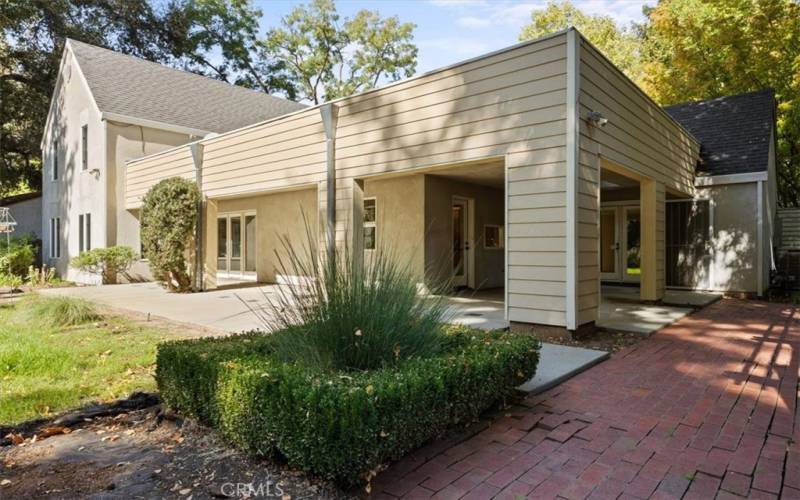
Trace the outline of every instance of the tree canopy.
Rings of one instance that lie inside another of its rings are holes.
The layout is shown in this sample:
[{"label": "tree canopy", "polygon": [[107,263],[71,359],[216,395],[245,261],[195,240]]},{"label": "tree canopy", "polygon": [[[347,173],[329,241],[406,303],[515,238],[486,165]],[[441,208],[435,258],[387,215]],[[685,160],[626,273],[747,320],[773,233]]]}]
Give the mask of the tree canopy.
[{"label": "tree canopy", "polygon": [[532,23],[523,28],[520,38],[527,39],[574,26],[659,103],[667,105],[771,88],[776,92],[777,108],[779,200],[783,206],[800,206],[800,3],[793,0],[660,0],[656,6],[644,8],[645,21],[639,25],[620,26],[609,17],[587,15],[568,2],[550,2],[545,8],[532,11]]},{"label": "tree canopy", "polygon": [[0,197],[20,191],[40,189],[41,181],[40,141],[66,38],[71,38],[268,93],[282,94],[291,99],[302,98],[316,102],[371,88],[382,80],[390,81],[414,74],[417,50],[412,42],[414,26],[395,17],[382,18],[377,12],[362,10],[351,19],[340,21],[333,2],[318,0],[308,6],[300,6],[284,19],[282,27],[270,31],[265,39],[258,26],[263,13],[249,0],[24,0],[0,0],[0,97]]},{"label": "tree canopy", "polygon": [[382,18],[377,11],[361,10],[352,18],[341,19],[332,0],[315,0],[309,5],[300,5],[282,19],[281,26],[270,30],[262,44],[267,53],[285,65],[289,78],[295,85],[297,95],[315,104],[375,87],[382,78],[392,81],[413,75],[416,67],[417,47],[412,43],[414,24],[401,22],[397,16]]}]

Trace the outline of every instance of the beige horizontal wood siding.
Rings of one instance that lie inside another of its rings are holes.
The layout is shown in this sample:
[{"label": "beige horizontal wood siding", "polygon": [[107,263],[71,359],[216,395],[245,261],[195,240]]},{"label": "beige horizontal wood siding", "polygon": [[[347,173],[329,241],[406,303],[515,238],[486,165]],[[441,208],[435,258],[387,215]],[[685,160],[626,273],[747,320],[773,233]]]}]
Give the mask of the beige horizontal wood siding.
[{"label": "beige horizontal wood siding", "polygon": [[189,146],[184,146],[128,163],[126,167],[125,190],[125,205],[127,209],[135,209],[141,206],[142,200],[150,188],[160,181],[170,177],[180,177],[191,180],[195,180],[195,170],[194,163]]},{"label": "beige horizontal wood siding", "polygon": [[[596,320],[600,301],[599,274],[599,236],[600,158],[605,158],[630,170],[639,176],[656,180],[661,186],[657,217],[657,262],[658,286],[663,288],[664,266],[663,201],[666,189],[691,196],[694,191],[694,171],[698,156],[699,146],[693,137],[676,123],[654,102],[592,46],[581,37],[580,57],[579,112],[578,199],[578,262],[577,319],[579,325]],[[603,128],[587,126],[586,118],[591,111],[600,111],[609,121]]]},{"label": "beige horizontal wood siding", "polygon": [[[687,195],[694,195],[694,174],[699,146],[692,136],[667,115],[663,110],[590,44],[581,37],[580,64],[580,112],[583,119],[581,129],[581,147],[591,155],[599,154],[643,176],[663,183],[667,189]],[[586,127],[585,118],[591,110],[600,112],[609,120],[604,128]]]},{"label": "beige horizontal wood siding", "polygon": [[337,238],[344,239],[352,210],[352,180],[381,174],[496,157],[504,158],[508,177],[508,301],[510,319],[514,321],[565,325],[565,243],[566,219],[565,176],[566,52],[565,37],[560,36],[476,61],[443,73],[395,87],[385,95],[381,93],[354,98],[340,109],[336,140],[337,182]]},{"label": "beige horizontal wood siding", "polygon": [[[343,241],[353,220],[354,181],[380,175],[422,172],[429,169],[492,158],[504,160],[508,174],[508,263],[510,320],[565,325],[565,197],[566,37],[562,34],[515,47],[430,74],[335,102],[339,112],[336,133],[336,237]],[[211,198],[233,197],[290,187],[295,184],[319,184],[319,208],[323,214],[327,198],[325,139],[319,108],[312,109],[202,141],[204,147],[203,192]]]}]

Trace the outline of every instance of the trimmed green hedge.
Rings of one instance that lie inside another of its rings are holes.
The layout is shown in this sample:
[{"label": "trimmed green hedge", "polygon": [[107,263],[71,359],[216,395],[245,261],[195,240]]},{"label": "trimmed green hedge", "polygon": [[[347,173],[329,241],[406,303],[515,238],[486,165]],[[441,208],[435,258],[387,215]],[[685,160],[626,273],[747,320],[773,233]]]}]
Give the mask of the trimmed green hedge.
[{"label": "trimmed green hedge", "polygon": [[400,457],[443,433],[448,427],[474,420],[494,403],[512,392],[515,387],[534,375],[538,359],[538,341],[529,336],[499,332],[488,333],[461,327],[447,328],[444,352],[434,357],[408,360],[395,367],[364,372],[321,372],[302,365],[279,362],[271,356],[270,337],[257,334],[247,334],[219,339],[201,339],[161,344],[158,349],[156,378],[164,403],[215,427],[235,444],[259,455],[285,457],[290,464],[348,486],[363,485],[382,464]]}]

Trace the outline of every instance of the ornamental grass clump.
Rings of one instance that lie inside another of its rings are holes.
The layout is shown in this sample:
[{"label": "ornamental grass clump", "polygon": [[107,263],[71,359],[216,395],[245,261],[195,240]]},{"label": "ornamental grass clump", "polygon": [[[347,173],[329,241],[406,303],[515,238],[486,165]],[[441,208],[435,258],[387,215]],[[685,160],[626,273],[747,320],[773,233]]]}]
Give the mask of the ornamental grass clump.
[{"label": "ornamental grass clump", "polygon": [[349,245],[339,246],[333,255],[328,254],[321,259],[315,243],[315,234],[307,225],[306,240],[301,246],[282,238],[282,250],[277,254],[279,271],[284,275],[299,277],[294,284],[280,286],[276,295],[268,299],[267,314],[260,315],[267,327],[272,331],[276,356],[283,361],[302,363],[324,370],[371,370],[394,365],[403,360],[433,356],[440,351],[442,339],[441,330],[447,306],[441,296],[424,296],[419,294],[418,280],[404,260],[387,249],[377,249],[364,256],[353,251]]},{"label": "ornamental grass clump", "polygon": [[99,320],[101,316],[94,304],[86,300],[67,297],[50,297],[34,296],[29,299],[30,303],[29,307],[23,308],[26,321],[33,322],[45,326],[56,327],[75,326]]}]

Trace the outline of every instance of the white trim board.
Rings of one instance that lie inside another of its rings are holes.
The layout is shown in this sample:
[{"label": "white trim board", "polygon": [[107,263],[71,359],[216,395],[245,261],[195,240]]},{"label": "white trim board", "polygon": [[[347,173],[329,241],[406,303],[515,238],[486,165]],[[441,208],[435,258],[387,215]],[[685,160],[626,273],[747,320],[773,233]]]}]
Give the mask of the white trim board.
[{"label": "white trim board", "polygon": [[757,182],[767,180],[769,174],[765,171],[759,172],[722,175],[702,177],[695,177],[695,187],[705,187],[719,185]]},{"label": "white trim board", "polygon": [[101,114],[101,119],[104,120],[146,127],[171,132],[180,133],[203,138],[212,132],[199,129],[142,118],[104,111]]},{"label": "white trim board", "polygon": [[567,30],[567,75],[566,150],[567,177],[566,192],[566,286],[566,329],[574,331],[577,327],[578,317],[577,304],[578,284],[578,240],[577,229],[578,217],[577,196],[578,188],[580,132],[579,116],[580,50],[581,40],[573,27]]}]

